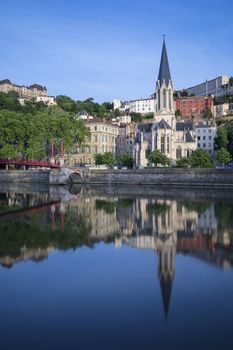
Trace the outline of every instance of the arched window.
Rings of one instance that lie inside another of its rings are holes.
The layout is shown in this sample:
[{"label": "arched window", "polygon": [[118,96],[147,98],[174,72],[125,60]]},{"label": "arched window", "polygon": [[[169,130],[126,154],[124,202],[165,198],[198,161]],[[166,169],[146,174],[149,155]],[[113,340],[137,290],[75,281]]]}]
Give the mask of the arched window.
[{"label": "arched window", "polygon": [[166,108],[166,91],[164,88],[163,93],[163,108]]},{"label": "arched window", "polygon": [[179,145],[176,150],[176,158],[178,159],[182,157],[182,149]]},{"label": "arched window", "polygon": [[171,90],[168,91],[169,97],[169,108],[171,111],[172,107],[172,101],[171,94]]},{"label": "arched window", "polygon": [[158,136],[156,132],[155,137],[154,142],[155,140],[154,145],[154,149],[158,149]]},{"label": "arched window", "polygon": [[167,153],[170,153],[170,138],[171,137],[167,136]]},{"label": "arched window", "polygon": [[164,153],[165,153],[165,137],[163,134],[161,137],[161,152]]}]

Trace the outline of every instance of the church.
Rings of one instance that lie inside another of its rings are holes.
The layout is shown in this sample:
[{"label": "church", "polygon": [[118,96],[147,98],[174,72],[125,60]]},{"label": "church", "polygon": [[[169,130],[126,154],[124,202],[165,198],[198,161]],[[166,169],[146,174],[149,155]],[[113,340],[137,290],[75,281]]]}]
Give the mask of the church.
[{"label": "church", "polygon": [[174,165],[176,160],[182,157],[189,157],[197,147],[195,136],[195,126],[193,122],[176,122],[173,96],[174,92],[173,83],[171,77],[165,40],[164,38],[163,43],[161,59],[158,77],[156,84],[156,109],[153,122],[149,123],[141,123],[137,125],[135,145],[135,161],[136,167],[146,167],[149,162],[148,157],[149,153],[155,150],[159,150],[171,160]]}]

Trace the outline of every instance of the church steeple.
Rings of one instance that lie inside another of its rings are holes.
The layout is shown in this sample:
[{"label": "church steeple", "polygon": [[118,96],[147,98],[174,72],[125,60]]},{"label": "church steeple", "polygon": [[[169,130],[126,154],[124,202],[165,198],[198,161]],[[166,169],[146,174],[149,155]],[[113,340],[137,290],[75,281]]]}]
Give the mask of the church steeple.
[{"label": "church steeple", "polygon": [[174,118],[173,93],[173,83],[171,79],[170,71],[167,53],[166,45],[165,41],[165,37],[164,36],[163,41],[163,42],[161,58],[159,71],[158,78],[156,85],[156,90],[157,90],[156,94],[157,98],[157,106],[155,115],[155,119],[158,119],[158,116],[162,114],[166,114],[167,118],[165,119],[171,127]]},{"label": "church steeple", "polygon": [[167,54],[167,52],[165,40],[165,36],[164,34],[163,40],[163,44],[161,57],[160,66],[158,77],[158,82],[159,80],[161,87],[163,83],[164,80],[167,85],[168,85],[170,80],[171,80],[170,70],[169,65]]}]

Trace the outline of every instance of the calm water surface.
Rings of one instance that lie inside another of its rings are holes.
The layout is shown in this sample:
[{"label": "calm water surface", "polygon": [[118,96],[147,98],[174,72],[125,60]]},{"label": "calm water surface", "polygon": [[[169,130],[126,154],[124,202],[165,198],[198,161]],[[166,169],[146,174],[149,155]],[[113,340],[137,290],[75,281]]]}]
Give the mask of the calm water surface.
[{"label": "calm water surface", "polygon": [[227,195],[186,193],[168,193],[131,195],[106,194],[88,189],[74,190],[38,190],[22,189],[0,190],[0,338],[1,349],[204,349],[233,349],[233,196]]}]

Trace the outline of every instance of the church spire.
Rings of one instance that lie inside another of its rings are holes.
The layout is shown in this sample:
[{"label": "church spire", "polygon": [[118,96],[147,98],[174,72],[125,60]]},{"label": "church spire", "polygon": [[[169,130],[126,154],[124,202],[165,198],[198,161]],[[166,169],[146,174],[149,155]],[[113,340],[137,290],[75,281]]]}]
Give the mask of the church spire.
[{"label": "church spire", "polygon": [[158,77],[158,81],[160,82],[160,86],[161,84],[162,86],[164,79],[165,81],[168,86],[169,80],[171,80],[170,70],[169,65],[167,54],[165,39],[165,34],[163,37],[163,44],[161,57],[160,66]]}]

